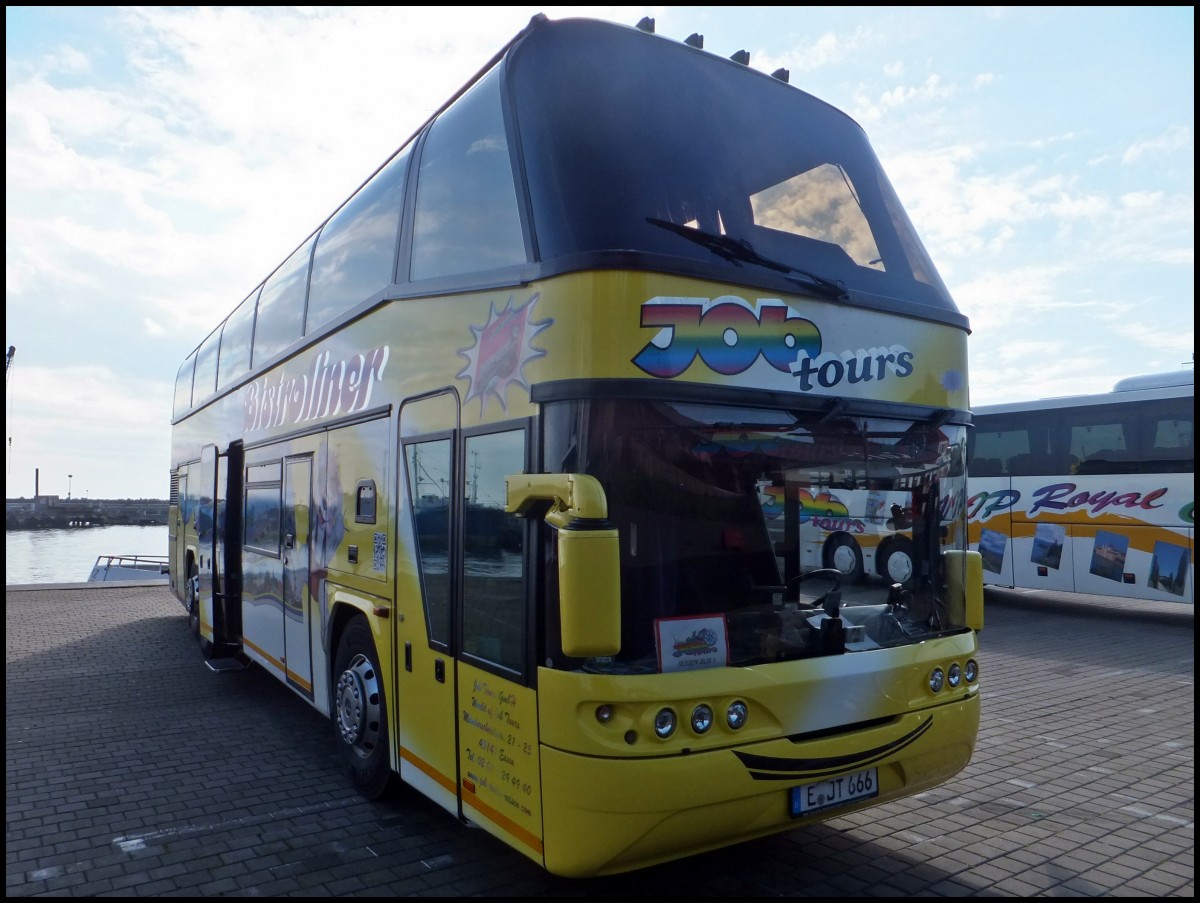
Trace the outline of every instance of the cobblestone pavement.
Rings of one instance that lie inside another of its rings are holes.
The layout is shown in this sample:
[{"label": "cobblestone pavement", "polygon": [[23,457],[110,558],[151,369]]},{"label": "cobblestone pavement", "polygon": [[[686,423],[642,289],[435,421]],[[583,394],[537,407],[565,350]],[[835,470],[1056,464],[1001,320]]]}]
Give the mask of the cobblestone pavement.
[{"label": "cobblestone pavement", "polygon": [[482,831],[470,829],[409,789],[377,803],[357,798],[339,769],[329,722],[258,668],[216,674],[203,665],[180,607],[165,587],[105,585],[6,587],[6,896],[737,896],[1194,896],[1194,616],[1192,606],[989,590],[981,654],[983,725],[973,761],[953,782],[919,796],[759,841],[622,876],[585,880],[557,879]]}]

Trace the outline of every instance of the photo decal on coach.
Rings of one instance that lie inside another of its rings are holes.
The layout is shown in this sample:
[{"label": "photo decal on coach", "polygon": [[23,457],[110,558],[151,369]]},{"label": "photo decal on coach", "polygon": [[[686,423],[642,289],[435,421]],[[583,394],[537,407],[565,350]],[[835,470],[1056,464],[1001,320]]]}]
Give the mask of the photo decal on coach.
[{"label": "photo decal on coach", "polygon": [[1120,582],[1130,582],[1125,573],[1125,567],[1129,545],[1129,537],[1116,532],[1101,530],[1096,534],[1090,568],[1090,573],[1108,579]]},{"label": "photo decal on coach", "polygon": [[994,530],[982,529],[978,546],[984,570],[999,574],[1003,572],[1004,561],[1008,540],[1007,534]]},{"label": "photo decal on coach", "polygon": [[1186,591],[1189,566],[1189,550],[1186,546],[1164,541],[1159,541],[1155,544],[1151,569],[1147,582],[1148,586],[1182,597]]}]

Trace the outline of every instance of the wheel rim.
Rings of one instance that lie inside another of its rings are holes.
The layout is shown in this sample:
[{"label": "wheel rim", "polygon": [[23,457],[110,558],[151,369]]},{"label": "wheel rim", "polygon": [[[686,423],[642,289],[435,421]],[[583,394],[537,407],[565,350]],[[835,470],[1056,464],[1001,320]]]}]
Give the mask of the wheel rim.
[{"label": "wheel rim", "polygon": [[852,548],[847,545],[840,545],[833,551],[832,562],[833,566],[845,574],[853,574],[857,569],[857,558]]},{"label": "wheel rim", "polygon": [[339,679],[337,687],[337,723],[341,739],[361,755],[368,756],[378,744],[381,724],[380,697],[377,671],[367,656],[359,652],[351,661]]},{"label": "wheel rim", "polygon": [[886,566],[888,577],[893,581],[903,584],[911,579],[913,570],[912,560],[907,551],[897,550],[888,554]]}]

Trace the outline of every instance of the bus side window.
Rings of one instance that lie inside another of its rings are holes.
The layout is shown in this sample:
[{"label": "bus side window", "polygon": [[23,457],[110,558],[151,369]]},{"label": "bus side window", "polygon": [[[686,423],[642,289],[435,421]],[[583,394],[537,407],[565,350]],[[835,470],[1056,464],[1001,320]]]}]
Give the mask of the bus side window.
[{"label": "bus side window", "polygon": [[222,333],[217,376],[217,389],[224,389],[248,372],[250,368],[251,343],[258,292],[257,287],[235,310],[227,319]]},{"label": "bus side window", "polygon": [[187,358],[179,370],[176,379],[173,403],[173,416],[179,416],[191,407],[191,399],[196,358],[193,354]]},{"label": "bus side window", "polygon": [[333,215],[320,232],[314,253],[304,333],[308,336],[321,326],[364,301],[393,282],[406,168],[410,152],[406,149],[396,156]]},{"label": "bus side window", "polygon": [[1086,460],[1079,465],[1078,474],[1108,474],[1132,472],[1127,453],[1114,449],[1099,449],[1088,456]]},{"label": "bus side window", "polygon": [[450,438],[440,438],[406,445],[404,449],[410,506],[412,512],[429,641],[437,648],[449,649],[451,642],[451,614],[449,557],[450,541],[450,477],[453,469],[452,444]]},{"label": "bus side window", "polygon": [[221,337],[221,328],[211,333],[201,346],[196,355],[195,373],[191,401],[193,405],[197,405],[212,395],[216,388],[218,357],[218,353]]},{"label": "bus side window", "polygon": [[1009,459],[1008,466],[1010,474],[1016,476],[1045,476],[1066,475],[1075,472],[1078,462],[1074,455],[1067,453],[1056,453],[1036,454],[1028,453],[1016,455]]},{"label": "bus side window", "polygon": [[411,276],[413,280],[475,272],[525,263],[526,253],[510,157],[501,110],[497,72],[491,72],[434,122],[421,154],[413,229]]},{"label": "bus side window", "polygon": [[505,475],[525,472],[525,438],[523,429],[471,436],[466,439],[464,453],[465,464],[463,614],[463,652],[515,672],[522,673],[526,660],[525,644],[527,611],[522,550],[525,520],[504,510],[506,494]]},{"label": "bus side window", "polygon": [[311,252],[314,239],[310,238],[287,259],[266,281],[259,297],[256,323],[253,335],[252,365],[260,367],[301,337]]},{"label": "bus side window", "polygon": [[1003,473],[1002,462],[997,458],[976,458],[969,464],[969,472],[971,477],[994,476],[1001,476]]}]

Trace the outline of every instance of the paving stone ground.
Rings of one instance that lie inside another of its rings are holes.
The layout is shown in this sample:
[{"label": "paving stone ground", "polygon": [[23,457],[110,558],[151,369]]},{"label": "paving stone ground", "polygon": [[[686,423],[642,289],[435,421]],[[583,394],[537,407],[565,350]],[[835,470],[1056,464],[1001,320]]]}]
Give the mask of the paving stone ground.
[{"label": "paving stone ground", "polygon": [[215,674],[203,665],[180,606],[164,586],[80,585],[6,587],[6,896],[800,896],[1194,896],[1194,613],[1188,605],[989,590],[981,653],[983,724],[973,761],[955,780],[925,794],[812,827],[611,879],[557,879],[482,831],[470,829],[410,790],[374,803],[358,798],[339,769],[329,723],[260,669]]}]

